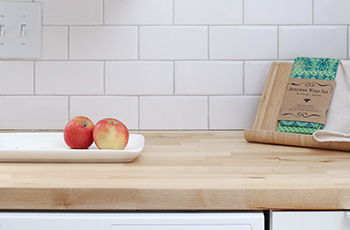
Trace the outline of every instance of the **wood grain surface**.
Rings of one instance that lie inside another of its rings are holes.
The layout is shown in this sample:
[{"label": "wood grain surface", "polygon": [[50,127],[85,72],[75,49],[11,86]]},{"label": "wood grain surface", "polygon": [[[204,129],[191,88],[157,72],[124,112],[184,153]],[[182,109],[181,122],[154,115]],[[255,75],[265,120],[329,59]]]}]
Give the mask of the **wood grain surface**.
[{"label": "wood grain surface", "polygon": [[143,154],[131,163],[0,163],[0,209],[7,210],[154,210],[262,210],[266,209],[335,210],[350,209],[350,153],[338,151],[319,150],[307,148],[251,143],[246,142],[243,137],[243,132],[217,131],[209,132],[189,131],[185,132],[175,131],[159,132],[150,131],[146,132],[136,132],[145,135],[146,143]]},{"label": "wood grain surface", "polygon": [[277,120],[280,110],[283,98],[284,92],[285,94],[287,84],[291,74],[293,67],[293,63],[272,62],[270,69],[265,85],[256,115],[252,130],[253,129],[258,130],[265,130],[276,131],[278,127],[278,120]]}]

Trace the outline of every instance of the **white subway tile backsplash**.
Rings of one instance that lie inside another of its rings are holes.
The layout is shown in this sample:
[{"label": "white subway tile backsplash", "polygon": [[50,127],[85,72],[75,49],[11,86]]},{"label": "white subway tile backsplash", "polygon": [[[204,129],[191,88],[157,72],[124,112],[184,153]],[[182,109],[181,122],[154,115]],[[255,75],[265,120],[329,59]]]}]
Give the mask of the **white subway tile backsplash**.
[{"label": "white subway tile backsplash", "polygon": [[347,27],[343,26],[293,26],[287,27],[281,26],[279,33],[279,58],[284,59],[293,59],[299,56],[322,57],[345,59],[347,58]]},{"label": "white subway tile backsplash", "polygon": [[0,77],[0,94],[4,95],[19,94],[17,95],[28,94],[33,94],[34,84],[34,63],[30,61],[2,61],[0,64],[0,68],[1,72]]},{"label": "white subway tile backsplash", "polygon": [[260,99],[260,96],[210,96],[209,99],[209,129],[247,129],[252,127]]},{"label": "white subway tile backsplash", "polygon": [[259,27],[255,26],[222,26],[218,27],[210,27],[209,48],[210,55],[210,59],[277,59],[277,27],[273,26],[263,26]]},{"label": "white subway tile backsplash", "polygon": [[175,63],[175,94],[194,95],[202,95],[243,94],[243,62],[215,61],[180,61]]},{"label": "white subway tile backsplash", "polygon": [[173,23],[173,0],[105,0],[105,24],[122,25],[150,25],[154,24],[158,25],[171,24]]},{"label": "white subway tile backsplash", "polygon": [[106,62],[105,72],[106,94],[129,95],[156,95],[173,94],[173,79],[174,71],[173,62],[165,61],[160,62],[146,61],[120,61],[118,62]]},{"label": "white subway tile backsplash", "polygon": [[89,118],[96,124],[100,120],[104,118],[114,118],[119,120],[125,124],[128,129],[138,129],[138,97],[129,97],[107,96],[71,96],[70,99],[70,119],[77,116],[85,116]]},{"label": "white subway tile backsplash", "polygon": [[312,14],[313,0],[244,0],[244,23],[247,24],[312,24]]},{"label": "white subway tile backsplash", "polygon": [[35,93],[43,95],[76,95],[83,94],[99,95],[103,94],[103,62],[95,62],[65,61],[45,61],[41,62],[36,62],[35,69],[36,76],[35,81]]},{"label": "white subway tile backsplash", "polygon": [[64,26],[44,26],[43,29],[42,51],[42,59],[45,60],[67,60],[68,58],[68,27]]},{"label": "white subway tile backsplash", "polygon": [[208,59],[208,28],[204,26],[149,26],[147,27],[140,27],[140,59],[147,60],[153,59],[156,60],[174,60],[204,59]]},{"label": "white subway tile backsplash", "polygon": [[43,24],[46,25],[102,25],[103,21],[103,14],[102,10],[103,4],[103,0],[41,0],[34,0],[37,2],[42,2],[43,6]]},{"label": "white subway tile backsplash", "polygon": [[250,94],[256,95],[257,94],[262,94],[269,71],[270,67],[272,63],[271,61],[247,61],[246,63],[245,61],[244,74],[244,93],[249,95]]},{"label": "white subway tile backsplash", "polygon": [[136,26],[122,26],[124,27],[108,26],[99,27],[93,26],[75,26],[70,28],[70,37],[69,41],[70,49],[69,53],[70,59],[95,60],[125,59],[137,59],[138,53],[138,30]]},{"label": "white subway tile backsplash", "polygon": [[175,24],[179,24],[183,25],[187,24],[206,25],[238,24],[241,24],[243,20],[243,1],[241,0],[174,0]]},{"label": "white subway tile backsplash", "polygon": [[58,96],[2,96],[0,99],[0,129],[42,129],[44,130],[55,129],[63,130],[68,120],[68,97]]},{"label": "white subway tile backsplash", "polygon": [[150,96],[148,97],[140,97],[140,129],[153,130],[191,130],[189,129],[203,130],[208,128],[208,104],[207,97],[199,96]]},{"label": "white subway tile backsplash", "polygon": [[350,8],[350,1],[348,0],[314,0],[314,23],[317,24],[350,24],[350,16],[349,12]]},{"label": "white subway tile backsplash", "polygon": [[69,118],[80,115],[87,115],[95,122],[105,117],[117,117],[133,130],[175,130],[242,129],[251,127],[272,61],[293,61],[297,56],[324,57],[346,59],[350,57],[350,2],[345,0],[144,0],[5,0],[10,1],[43,2],[42,59],[14,60],[0,60],[0,129],[63,129]]}]

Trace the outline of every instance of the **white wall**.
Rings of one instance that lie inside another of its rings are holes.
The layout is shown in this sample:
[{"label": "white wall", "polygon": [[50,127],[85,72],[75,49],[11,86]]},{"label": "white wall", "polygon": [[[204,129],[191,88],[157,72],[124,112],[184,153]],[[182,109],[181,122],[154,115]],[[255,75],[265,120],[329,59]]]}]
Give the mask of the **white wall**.
[{"label": "white wall", "polygon": [[68,120],[77,115],[86,115],[96,122],[103,117],[119,117],[131,130],[176,129],[206,130],[249,128],[252,124],[271,61],[291,61],[298,56],[326,57],[348,59],[349,48],[350,1],[346,0],[37,0],[43,3],[43,55],[41,60],[0,60],[0,129],[63,129]]}]

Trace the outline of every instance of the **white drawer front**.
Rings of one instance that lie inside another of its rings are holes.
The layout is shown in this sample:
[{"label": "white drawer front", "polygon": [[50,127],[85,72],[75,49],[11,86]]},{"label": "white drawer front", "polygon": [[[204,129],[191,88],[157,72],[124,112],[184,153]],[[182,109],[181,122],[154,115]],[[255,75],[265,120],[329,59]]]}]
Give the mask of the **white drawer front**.
[{"label": "white drawer front", "polygon": [[350,213],[343,211],[313,211],[303,212],[299,211],[291,212],[273,212],[272,217],[272,230],[350,230]]},{"label": "white drawer front", "polygon": [[262,212],[254,213],[0,213],[0,230],[17,230],[21,229],[30,230],[119,230],[264,230],[264,217]]},{"label": "white drawer front", "polygon": [[248,224],[243,224],[245,225],[153,225],[143,226],[139,225],[129,226],[113,226],[111,230],[252,230],[252,226]]}]

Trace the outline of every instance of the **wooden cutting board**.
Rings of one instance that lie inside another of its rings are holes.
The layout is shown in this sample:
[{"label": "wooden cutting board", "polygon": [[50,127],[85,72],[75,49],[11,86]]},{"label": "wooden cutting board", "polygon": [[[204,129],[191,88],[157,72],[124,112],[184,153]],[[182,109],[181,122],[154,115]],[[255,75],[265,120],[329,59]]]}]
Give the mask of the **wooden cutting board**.
[{"label": "wooden cutting board", "polygon": [[252,129],[245,130],[244,135],[245,139],[250,142],[255,142],[286,145],[306,147],[326,149],[350,151],[350,143],[344,142],[324,142],[322,143],[315,141],[312,135],[288,133],[277,132],[278,122],[277,118],[280,111],[282,101],[286,88],[288,80],[290,77],[293,67],[293,63],[274,62],[271,66],[268,76],[261,98]]}]

